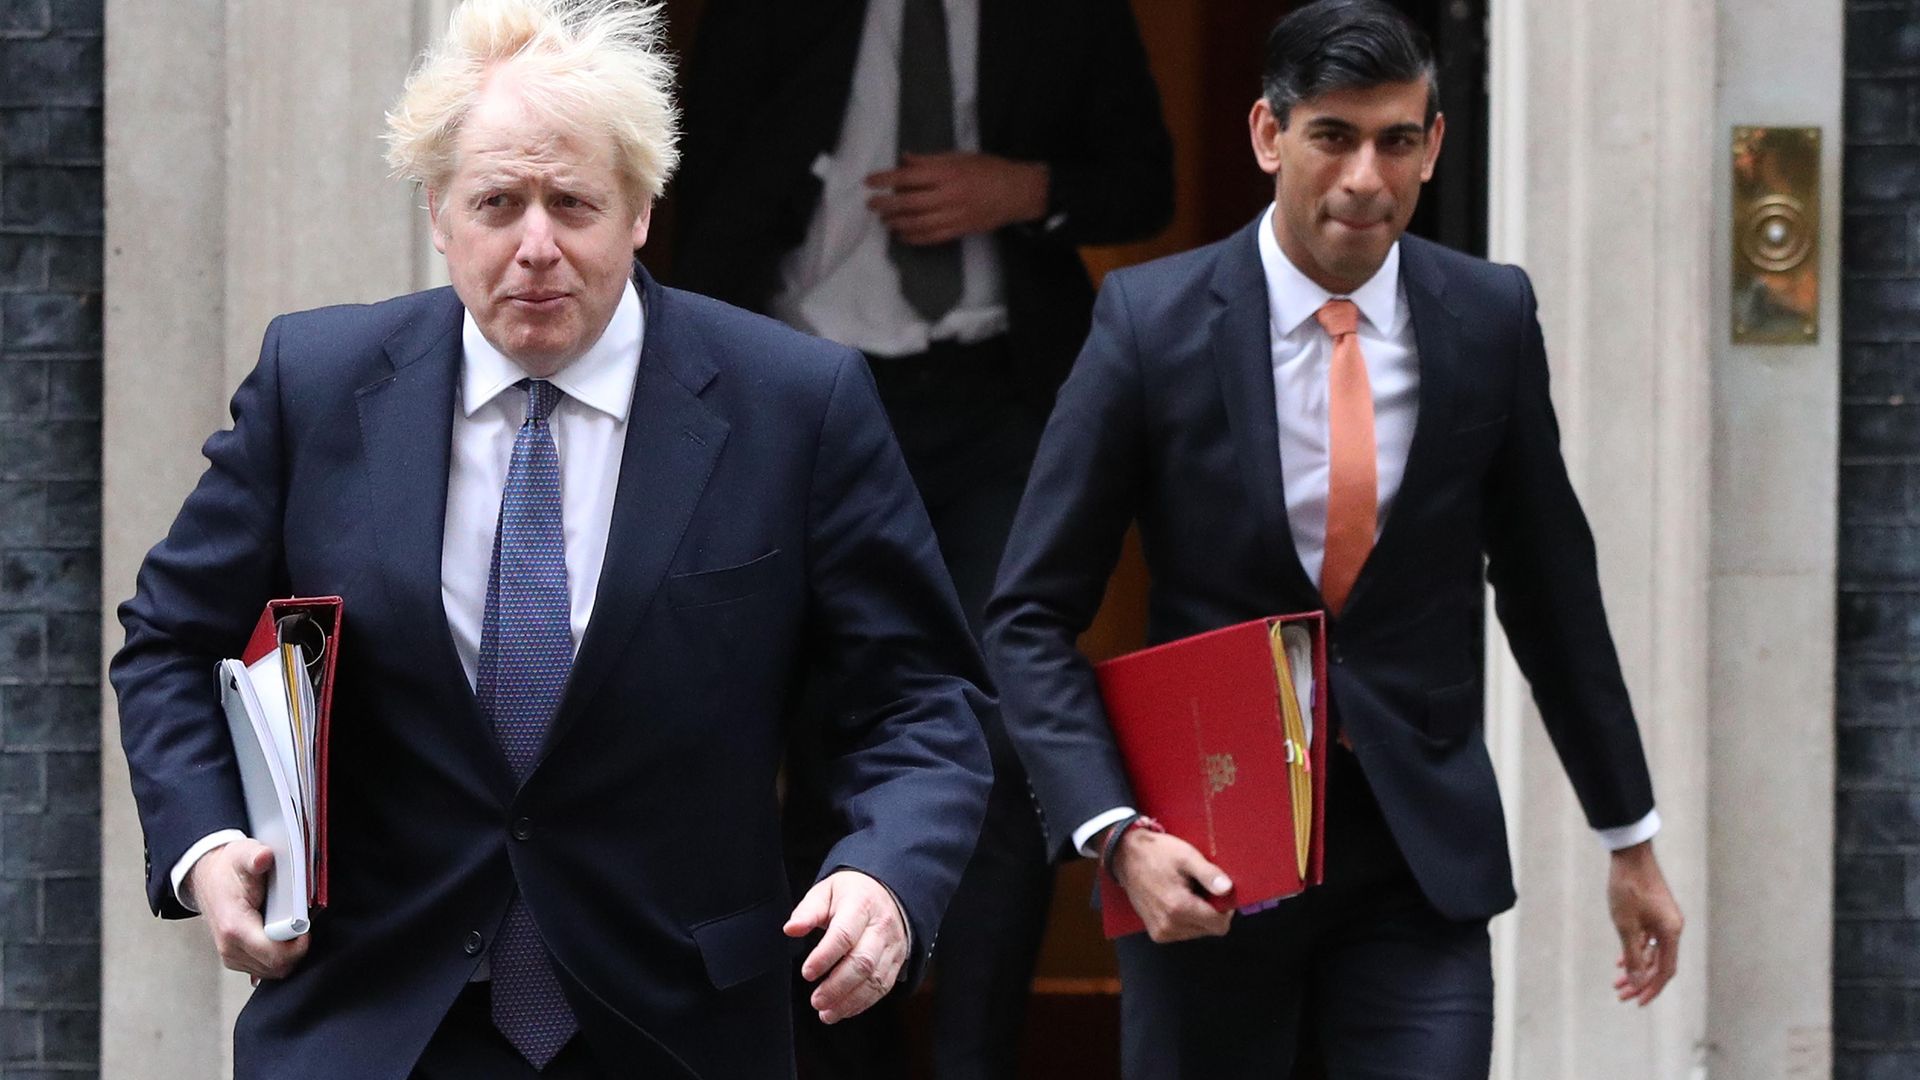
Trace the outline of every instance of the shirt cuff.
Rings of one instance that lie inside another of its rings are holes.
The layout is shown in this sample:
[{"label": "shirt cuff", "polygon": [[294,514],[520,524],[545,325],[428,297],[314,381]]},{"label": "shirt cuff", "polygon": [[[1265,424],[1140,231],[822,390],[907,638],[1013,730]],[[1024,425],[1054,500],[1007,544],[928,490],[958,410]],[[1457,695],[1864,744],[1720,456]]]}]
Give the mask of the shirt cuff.
[{"label": "shirt cuff", "polygon": [[1595,830],[1601,841],[1609,851],[1618,851],[1638,844],[1650,839],[1660,830],[1661,821],[1657,809],[1649,811],[1647,815],[1633,824],[1614,828]]},{"label": "shirt cuff", "polygon": [[905,945],[910,955],[913,947],[913,934],[911,922],[904,907],[897,894],[884,882],[880,882],[882,886],[888,893],[894,904],[904,932]]},{"label": "shirt cuff", "polygon": [[1090,819],[1072,832],[1071,837],[1074,848],[1082,855],[1091,858],[1098,857],[1098,852],[1090,846],[1094,837],[1107,827],[1133,815],[1135,811],[1131,806],[1120,806],[1102,813]]},{"label": "shirt cuff", "polygon": [[198,914],[199,908],[182,887],[188,874],[202,856],[227,843],[246,838],[246,833],[236,829],[223,829],[207,835],[190,847],[175,864],[171,871],[170,880],[174,895],[180,904],[188,910]]}]

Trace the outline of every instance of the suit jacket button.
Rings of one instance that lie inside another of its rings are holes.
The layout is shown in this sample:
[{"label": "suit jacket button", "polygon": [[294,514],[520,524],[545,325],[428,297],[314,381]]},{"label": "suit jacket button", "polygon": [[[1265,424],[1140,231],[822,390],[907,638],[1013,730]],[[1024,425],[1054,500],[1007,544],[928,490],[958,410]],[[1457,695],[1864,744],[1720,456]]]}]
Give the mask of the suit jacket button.
[{"label": "suit jacket button", "polygon": [[463,948],[466,955],[471,956],[479,955],[484,946],[484,937],[478,930],[468,932],[463,943]]},{"label": "suit jacket button", "polygon": [[532,832],[532,826],[530,820],[524,816],[514,820],[511,827],[511,835],[515,840],[524,841],[530,839]]}]

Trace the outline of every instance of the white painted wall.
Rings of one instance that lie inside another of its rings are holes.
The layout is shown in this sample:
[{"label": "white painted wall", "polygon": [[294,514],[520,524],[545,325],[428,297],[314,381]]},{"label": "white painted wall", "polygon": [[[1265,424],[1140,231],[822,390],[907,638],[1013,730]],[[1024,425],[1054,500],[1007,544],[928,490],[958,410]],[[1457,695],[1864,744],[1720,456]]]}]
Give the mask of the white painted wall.
[{"label": "white painted wall", "polygon": [[[448,0],[338,0],[322,4],[269,0],[181,0],[159,5],[108,0],[103,560],[104,646],[109,655],[123,636],[110,608],[130,593],[140,558],[163,533],[205,464],[197,449],[209,433],[226,424],[225,401],[254,362],[267,319],[280,312],[329,303],[379,299],[437,282],[416,200],[405,184],[387,179],[377,138],[383,115],[428,29],[443,22]],[[112,1080],[229,1076],[231,1021],[250,991],[246,977],[222,971],[198,921],[160,924],[146,913],[141,847],[110,690],[103,704],[102,1075]]]},{"label": "white painted wall", "polygon": [[[1494,0],[1491,86],[1495,121],[1491,200],[1494,257],[1526,265],[1539,290],[1568,459],[1594,525],[1608,605],[1651,760],[1665,828],[1655,845],[1688,919],[1679,980],[1645,1013],[1616,1006],[1607,990],[1618,948],[1603,907],[1605,857],[1597,854],[1501,639],[1490,644],[1489,729],[1508,799],[1521,897],[1517,911],[1497,921],[1497,1076],[1514,1080],[1632,1077],[1769,1079],[1829,1076],[1833,756],[1831,731],[1837,435],[1837,266],[1842,33],[1840,5],[1780,0]],[[1728,328],[1730,127],[1736,124],[1819,125],[1827,134],[1822,227],[1824,292],[1817,346],[1732,347]]]},{"label": "white painted wall", "polygon": [[1494,1],[1490,82],[1495,117],[1491,199],[1492,255],[1525,266],[1536,283],[1568,463],[1594,529],[1608,610],[1653,772],[1665,829],[1654,845],[1691,925],[1682,942],[1681,978],[1646,1012],[1617,1004],[1610,989],[1620,946],[1604,904],[1608,857],[1588,827],[1498,633],[1489,636],[1489,723],[1508,807],[1520,897],[1518,909],[1497,921],[1497,1075],[1514,1080],[1688,1076],[1698,1062],[1706,1015],[1706,748],[1709,393],[1706,298],[1712,201],[1708,160],[1714,55],[1712,0]]}]

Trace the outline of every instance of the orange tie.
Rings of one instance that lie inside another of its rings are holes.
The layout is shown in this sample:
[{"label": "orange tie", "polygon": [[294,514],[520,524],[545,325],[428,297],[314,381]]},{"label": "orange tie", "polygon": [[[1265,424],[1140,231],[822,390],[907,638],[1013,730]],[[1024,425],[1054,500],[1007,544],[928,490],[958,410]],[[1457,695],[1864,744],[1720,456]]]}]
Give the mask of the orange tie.
[{"label": "orange tie", "polygon": [[1370,383],[1357,335],[1358,309],[1351,300],[1331,299],[1314,316],[1334,341],[1329,373],[1329,487],[1326,511],[1324,551],[1321,579],[1323,596],[1331,613],[1341,611],[1375,539],[1377,516],[1377,457]]}]

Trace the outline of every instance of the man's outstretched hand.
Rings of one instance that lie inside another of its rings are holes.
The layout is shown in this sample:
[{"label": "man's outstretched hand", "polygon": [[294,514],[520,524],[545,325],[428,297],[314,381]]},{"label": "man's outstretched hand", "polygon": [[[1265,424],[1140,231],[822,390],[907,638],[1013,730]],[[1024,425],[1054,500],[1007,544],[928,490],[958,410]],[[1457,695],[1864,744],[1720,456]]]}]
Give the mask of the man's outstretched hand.
[{"label": "man's outstretched hand", "polygon": [[818,982],[809,1000],[824,1023],[831,1024],[863,1012],[891,990],[908,956],[908,933],[899,906],[887,888],[867,874],[851,869],[836,871],[814,885],[796,907],[782,930],[788,937],[801,938],[816,929],[825,929],[824,937],[803,962],[800,974],[810,982]]}]

